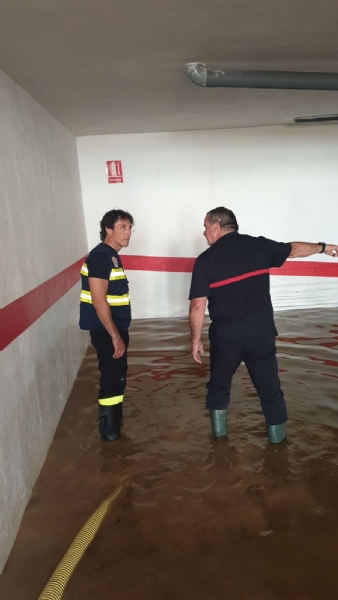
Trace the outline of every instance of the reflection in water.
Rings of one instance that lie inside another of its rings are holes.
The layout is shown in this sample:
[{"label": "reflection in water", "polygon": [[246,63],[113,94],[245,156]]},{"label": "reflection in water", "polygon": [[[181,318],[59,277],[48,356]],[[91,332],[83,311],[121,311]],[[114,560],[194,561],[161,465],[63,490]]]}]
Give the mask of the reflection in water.
[{"label": "reflection in water", "polygon": [[[125,476],[128,480],[127,491],[108,516],[98,537],[78,568],[65,592],[64,600],[104,596],[140,600],[159,599],[302,600],[329,600],[337,597],[338,521],[338,392],[338,326],[332,323],[338,314],[336,310],[311,310],[277,313],[276,320],[280,336],[278,342],[280,377],[289,412],[288,439],[278,446],[269,444],[259,401],[243,364],[234,378],[229,413],[229,434],[227,439],[213,439],[205,406],[205,386],[208,376],[207,354],[202,367],[196,365],[190,356],[187,319],[135,321],[132,327],[128,379],[124,408],[124,425],[121,441],[101,445],[96,432],[95,403],[97,372],[92,350],[88,352],[36,488],[39,499],[39,522],[49,533],[48,538],[63,547],[58,528],[52,525],[43,503],[54,494],[54,503],[60,502],[60,488],[74,502],[77,511],[61,509],[57,521],[69,518],[71,531],[80,527],[91,511]],[[30,506],[25,517],[29,531],[34,532],[37,515]],[[34,539],[18,537],[19,548],[34,547]],[[47,541],[34,551],[36,558],[51,551]],[[13,587],[19,566],[13,563]],[[22,570],[25,563],[24,554],[19,561]]]}]

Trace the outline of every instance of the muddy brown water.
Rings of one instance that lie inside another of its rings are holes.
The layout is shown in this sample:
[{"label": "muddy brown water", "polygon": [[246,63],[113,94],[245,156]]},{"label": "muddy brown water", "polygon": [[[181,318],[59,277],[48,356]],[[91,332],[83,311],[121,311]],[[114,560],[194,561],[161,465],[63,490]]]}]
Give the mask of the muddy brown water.
[{"label": "muddy brown water", "polygon": [[16,542],[0,581],[1,600],[36,600],[79,530],[95,509],[121,481],[125,481],[123,491],[112,507],[97,535],[72,576],[63,595],[63,600],[96,600],[100,598],[127,600],[207,600],[335,600],[338,596],[338,309],[291,311],[276,314],[280,376],[289,411],[288,439],[278,446],[269,444],[259,402],[244,366],[240,367],[234,379],[229,414],[229,434],[227,439],[213,439],[205,406],[205,386],[208,376],[208,360],[201,366],[194,363],[189,350],[188,324],[186,319],[135,321],[131,329],[128,383],[124,406],[124,425],[121,441],[109,443],[100,442],[96,427],[98,371],[94,351],[89,347],[23,519]]}]

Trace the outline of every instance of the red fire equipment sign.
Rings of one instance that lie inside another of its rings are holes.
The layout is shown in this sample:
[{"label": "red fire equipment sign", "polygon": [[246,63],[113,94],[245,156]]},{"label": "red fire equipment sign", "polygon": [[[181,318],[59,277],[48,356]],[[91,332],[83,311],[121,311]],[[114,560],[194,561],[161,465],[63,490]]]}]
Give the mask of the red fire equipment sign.
[{"label": "red fire equipment sign", "polygon": [[115,160],[111,161],[106,161],[106,170],[108,178],[108,183],[123,183],[122,161],[120,160]]}]

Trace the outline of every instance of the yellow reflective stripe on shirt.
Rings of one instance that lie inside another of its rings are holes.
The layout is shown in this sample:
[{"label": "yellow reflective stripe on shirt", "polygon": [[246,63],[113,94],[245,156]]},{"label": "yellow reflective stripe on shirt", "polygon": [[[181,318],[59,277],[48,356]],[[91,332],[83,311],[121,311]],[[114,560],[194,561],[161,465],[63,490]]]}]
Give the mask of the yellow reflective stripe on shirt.
[{"label": "yellow reflective stripe on shirt", "polygon": [[[106,299],[109,305],[112,306],[120,306],[129,305],[130,303],[130,299],[129,294],[125,294],[118,296],[117,294],[116,296],[110,295],[106,295]],[[82,289],[80,298],[82,302],[84,302],[92,304],[91,292]]]},{"label": "yellow reflective stripe on shirt", "polygon": [[123,295],[118,296],[108,295],[106,297],[107,301],[110,306],[116,306],[129,305],[130,303],[130,298],[128,293]]},{"label": "yellow reflective stripe on shirt", "polygon": [[92,301],[90,292],[83,290],[81,291],[80,300],[82,302],[86,302],[92,304]]},{"label": "yellow reflective stripe on shirt", "polygon": [[111,271],[110,275],[109,280],[117,280],[126,279],[126,276],[123,269],[122,268],[118,268],[114,269],[114,267]]},{"label": "yellow reflective stripe on shirt", "polygon": [[105,406],[110,406],[118,404],[123,402],[124,395],[122,395],[118,396],[101,399],[100,397],[98,400],[99,404]]},{"label": "yellow reflective stripe on shirt", "polygon": [[[126,275],[125,274],[123,268],[113,268],[110,273],[109,280],[111,280],[109,281],[126,279]],[[88,277],[89,273],[88,272],[88,268],[86,263],[85,262],[82,266],[81,271],[80,270],[81,275],[86,276]]]},{"label": "yellow reflective stripe on shirt", "polygon": [[81,275],[88,276],[88,268],[86,263],[85,262],[82,266],[81,271],[80,270]]}]

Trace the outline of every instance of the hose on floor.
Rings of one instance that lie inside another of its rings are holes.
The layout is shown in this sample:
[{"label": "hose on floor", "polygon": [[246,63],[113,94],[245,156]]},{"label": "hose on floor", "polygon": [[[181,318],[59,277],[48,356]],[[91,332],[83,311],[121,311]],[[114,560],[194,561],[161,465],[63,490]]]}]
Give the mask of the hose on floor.
[{"label": "hose on floor", "polygon": [[111,504],[122,491],[123,485],[121,484],[102,502],[78,533],[73,542],[57,567],[46,586],[37,600],[60,600],[63,594],[65,588],[72,574],[83,555],[95,536]]}]

